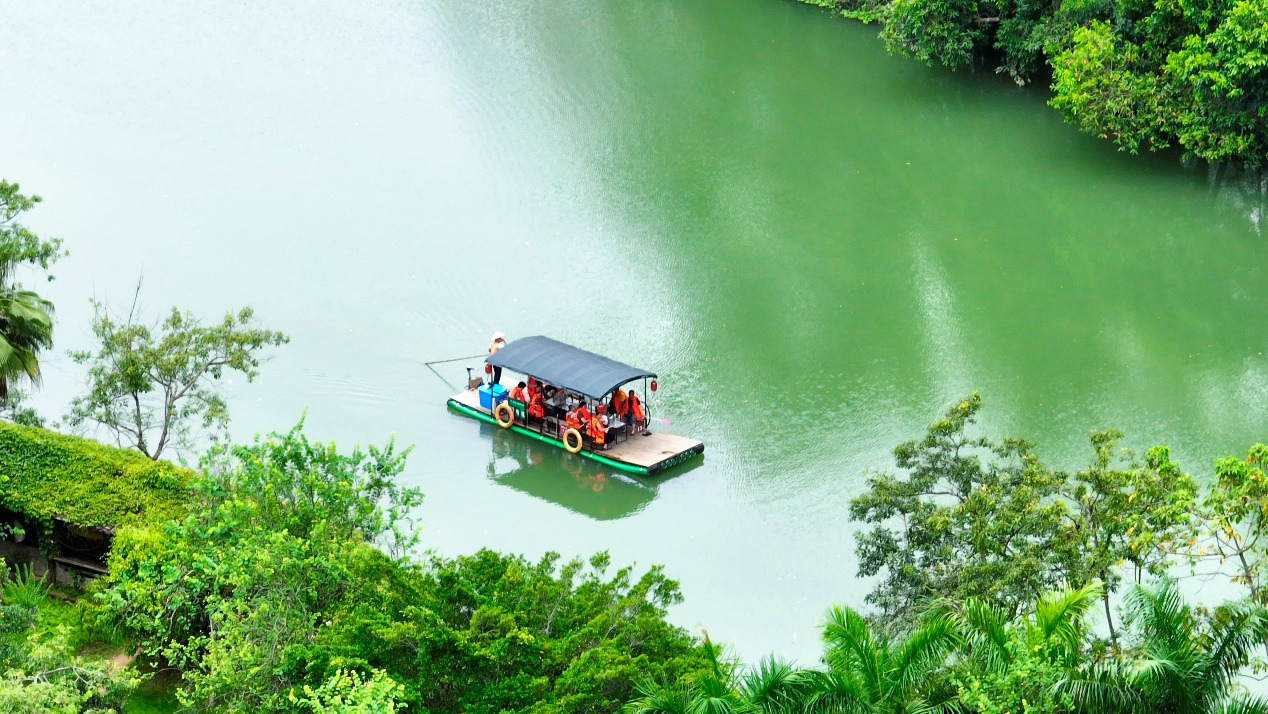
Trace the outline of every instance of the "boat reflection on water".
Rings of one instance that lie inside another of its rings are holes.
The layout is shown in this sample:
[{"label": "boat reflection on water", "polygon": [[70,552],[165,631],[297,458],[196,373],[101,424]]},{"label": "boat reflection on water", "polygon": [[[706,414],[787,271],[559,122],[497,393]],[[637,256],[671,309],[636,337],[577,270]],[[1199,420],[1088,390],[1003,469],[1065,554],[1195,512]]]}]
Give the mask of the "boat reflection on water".
[{"label": "boat reflection on water", "polygon": [[604,467],[591,461],[489,424],[480,423],[481,432],[491,437],[492,445],[487,472],[490,480],[597,520],[614,520],[630,516],[640,511],[655,499],[659,485],[699,467],[703,460],[693,459],[653,477],[636,476]]}]

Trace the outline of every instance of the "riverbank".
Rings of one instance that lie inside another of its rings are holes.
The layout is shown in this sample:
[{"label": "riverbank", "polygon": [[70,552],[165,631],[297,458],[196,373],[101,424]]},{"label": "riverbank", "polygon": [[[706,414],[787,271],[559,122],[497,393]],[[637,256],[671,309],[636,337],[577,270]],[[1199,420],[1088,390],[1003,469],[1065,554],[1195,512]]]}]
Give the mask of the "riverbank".
[{"label": "riverbank", "polygon": [[1130,153],[1180,146],[1187,156],[1215,164],[1231,163],[1255,170],[1263,164],[1268,150],[1268,120],[1261,108],[1268,100],[1268,71],[1258,59],[1268,47],[1268,39],[1256,31],[1268,23],[1268,9],[1263,4],[1222,2],[1197,10],[1180,6],[1150,5],[1134,8],[1086,7],[1076,11],[1051,6],[1041,10],[1006,2],[959,4],[938,0],[800,0],[852,19],[880,25],[880,36],[890,51],[956,70],[987,54],[999,64],[996,70],[1024,84],[1037,75],[1051,76],[1049,104],[1080,131],[1111,142],[1118,150]]}]

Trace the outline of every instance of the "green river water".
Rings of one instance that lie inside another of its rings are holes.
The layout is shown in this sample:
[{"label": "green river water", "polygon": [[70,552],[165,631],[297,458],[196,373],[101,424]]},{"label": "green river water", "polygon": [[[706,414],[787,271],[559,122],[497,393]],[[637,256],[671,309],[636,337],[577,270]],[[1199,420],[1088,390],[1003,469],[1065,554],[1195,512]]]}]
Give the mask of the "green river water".
[{"label": "green river water", "polygon": [[[307,408],[308,433],[346,445],[386,440],[415,445],[407,477],[425,490],[423,543],[451,555],[485,546],[530,554],[611,551],[617,563],[665,564],[687,597],[670,617],[756,656],[773,649],[810,663],[818,654],[816,622],[831,601],[860,605],[869,584],[856,578],[848,503],[891,452],[973,388],[985,394],[984,429],[1032,437],[1048,461],[1071,469],[1086,462],[1088,429],[1117,425],[1134,449],[1168,443],[1195,474],[1207,474],[1211,459],[1268,438],[1264,192],[1257,181],[1180,163],[1176,155],[1127,157],[1061,123],[1041,88],[1021,88],[991,72],[951,73],[887,55],[871,29],[786,0],[411,0],[89,4],[60,1],[11,4],[0,27],[5,109],[0,115],[0,174],[47,198],[27,223],[66,240],[71,253],[45,291],[57,302],[59,353],[50,357],[38,406],[57,416],[82,378],[60,349],[87,346],[90,295],[124,304],[143,274],[142,302],[153,313],[175,303],[208,315],[245,304],[293,337],[252,385],[232,384],[236,435],[290,427]],[[478,359],[426,369],[421,362],[481,353],[494,329],[514,337],[542,333],[660,372],[662,388],[653,408],[672,431],[705,440],[705,459],[660,479],[634,480],[448,412],[443,405]]]}]

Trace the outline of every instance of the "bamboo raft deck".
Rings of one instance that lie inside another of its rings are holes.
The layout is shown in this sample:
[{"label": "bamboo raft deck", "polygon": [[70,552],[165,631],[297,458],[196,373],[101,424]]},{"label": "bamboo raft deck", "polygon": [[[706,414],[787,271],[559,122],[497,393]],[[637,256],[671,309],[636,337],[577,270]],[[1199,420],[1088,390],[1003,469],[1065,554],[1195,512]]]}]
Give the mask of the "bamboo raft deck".
[{"label": "bamboo raft deck", "polygon": [[[602,451],[582,450],[579,455],[627,472],[643,475],[652,475],[703,453],[704,444],[700,441],[666,433],[649,431],[646,437],[636,433]],[[459,412],[490,423],[496,423],[490,411],[480,406],[478,393],[474,390],[465,390],[449,399],[448,406]],[[517,421],[510,429],[517,432],[563,448],[563,444],[549,428],[544,432],[538,431],[536,423],[525,425]],[[508,388],[513,387],[517,380],[512,380]]]}]

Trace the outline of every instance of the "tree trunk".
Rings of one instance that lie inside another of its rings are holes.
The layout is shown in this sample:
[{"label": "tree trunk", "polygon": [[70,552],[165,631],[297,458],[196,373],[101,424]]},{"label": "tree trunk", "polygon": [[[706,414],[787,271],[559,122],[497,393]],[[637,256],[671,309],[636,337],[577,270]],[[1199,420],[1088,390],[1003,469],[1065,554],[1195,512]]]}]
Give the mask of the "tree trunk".
[{"label": "tree trunk", "polygon": [[1111,642],[1112,647],[1117,648],[1117,641],[1116,632],[1113,623],[1112,614],[1110,604],[1110,593],[1108,589],[1106,580],[1102,577],[1103,589],[1103,593],[1102,597],[1104,609],[1109,627]]}]

